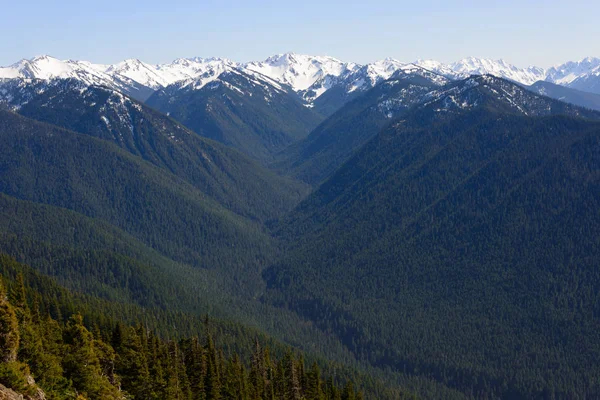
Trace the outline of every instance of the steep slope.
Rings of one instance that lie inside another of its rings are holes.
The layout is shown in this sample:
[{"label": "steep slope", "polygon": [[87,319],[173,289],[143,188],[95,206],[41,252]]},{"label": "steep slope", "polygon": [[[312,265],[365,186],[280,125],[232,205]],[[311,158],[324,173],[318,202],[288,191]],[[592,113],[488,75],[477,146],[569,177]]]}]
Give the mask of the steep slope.
[{"label": "steep slope", "polygon": [[587,74],[579,77],[570,83],[569,82],[568,87],[583,91],[590,92],[596,94],[600,94],[600,65]]},{"label": "steep slope", "polygon": [[544,79],[546,72],[543,68],[535,67],[519,68],[503,60],[493,60],[471,57],[460,60],[449,65],[450,69],[456,78],[465,78],[471,75],[484,75],[488,74],[507,79],[512,81],[529,85]]},{"label": "steep slope", "polygon": [[600,110],[600,94],[592,93],[588,91],[583,91],[559,85],[544,81],[539,81],[528,87],[528,89],[537,93],[565,102],[579,106],[595,110]]},{"label": "steep slope", "polygon": [[578,61],[570,61],[558,66],[550,68],[547,73],[546,80],[560,85],[583,91],[600,94],[600,58],[588,57]]},{"label": "steep slope", "polygon": [[132,153],[183,179],[220,204],[239,214],[261,220],[268,219],[288,210],[296,203],[304,192],[302,186],[278,177],[236,151],[200,137],[164,115],[113,90],[104,87],[88,86],[73,79],[53,81],[51,85],[44,81],[24,82],[15,86],[13,80],[0,100],[12,97],[12,102],[5,102],[8,107],[17,110],[22,115],[112,142]]},{"label": "steep slope", "polygon": [[[241,268],[245,261],[258,259],[268,246],[268,241],[257,226],[227,210],[215,201],[185,181],[134,156],[105,141],[36,122],[8,112],[1,112],[0,138],[4,154],[0,163],[0,192],[17,198],[70,209],[90,217],[103,220],[127,232],[158,251],[176,260],[207,268]],[[231,262],[238,255],[239,260]]]},{"label": "steep slope", "polygon": [[154,89],[127,76],[116,73],[110,73],[105,70],[109,67],[103,65],[95,64],[85,61],[79,61],[69,60],[63,61],[49,56],[45,55],[36,57],[30,60],[22,60],[8,67],[0,67],[0,81],[12,79],[29,79],[51,81],[57,79],[74,79],[88,85],[95,85],[106,86],[124,93],[142,101],[148,98]]},{"label": "steep slope", "polygon": [[[174,398],[189,399],[203,396],[205,383],[221,383],[211,392],[232,398],[232,387],[241,382],[245,386],[235,396],[241,400],[262,397],[262,391],[270,385],[277,399],[284,397],[285,379],[296,376],[304,383],[303,392],[310,394],[316,379],[321,374],[329,379],[316,385],[323,399],[335,400],[341,392],[350,393],[349,389],[365,393],[369,398],[388,399],[415,399],[411,393],[397,385],[386,384],[355,369],[327,361],[318,355],[292,348],[256,329],[231,321],[197,316],[165,309],[151,309],[101,299],[64,288],[52,279],[0,253],[0,313],[3,319],[13,322],[2,330],[10,335],[20,334],[21,340],[5,343],[12,349],[17,346],[16,359],[0,364],[0,395],[16,396],[15,400],[73,399],[73,392],[83,393],[91,400],[103,400],[112,398],[106,388],[113,384],[119,393],[118,400],[126,397],[170,399]],[[239,359],[260,360],[271,380],[257,381],[262,374],[247,373]],[[212,357],[220,358],[219,370],[226,372],[216,379],[205,379],[211,363],[201,362]],[[352,380],[353,384],[338,388],[333,387],[332,376],[337,381]],[[73,354],[81,355],[84,364],[74,369]],[[238,362],[238,376],[232,379],[234,359]],[[7,390],[3,384],[28,396],[24,397]],[[44,389],[46,396],[35,387],[32,377]],[[74,323],[80,340],[72,340]],[[282,375],[292,364],[295,373]],[[275,371],[276,365],[287,365],[286,370],[279,368]],[[81,379],[82,369],[88,379]],[[16,322],[9,317],[17,315]],[[232,357],[226,363],[224,357]]]},{"label": "steep slope", "polygon": [[291,309],[313,320],[322,330],[334,333],[357,354],[374,365],[431,377],[479,398],[598,397],[600,388],[592,377],[598,374],[599,341],[600,285],[597,263],[600,251],[596,238],[600,235],[599,194],[600,115],[533,94],[505,80],[486,76],[464,80],[431,95],[431,101],[398,120],[371,140],[279,226],[281,236],[289,242],[286,256],[263,275],[273,291],[264,300]]},{"label": "steep slope", "polygon": [[414,105],[424,100],[426,94],[447,81],[439,76],[414,66],[412,70],[406,68],[395,73],[394,77],[378,85],[353,101],[347,104],[321,124],[306,138],[292,145],[278,156],[279,160],[278,168],[284,172],[312,185],[318,184],[328,177],[361,146],[392,120]]},{"label": "steep slope", "polygon": [[547,73],[546,80],[561,85],[568,85],[570,84],[579,78],[586,75],[600,67],[600,58],[588,57],[578,61],[570,61],[560,65],[550,68]]},{"label": "steep slope", "polygon": [[311,105],[314,110],[325,116],[329,116],[339,109],[345,104],[361,95],[383,81],[389,78],[400,71],[407,70],[409,71],[418,68],[414,65],[400,62],[391,58],[378,61],[362,66],[358,66],[352,70],[338,76],[329,75],[317,81],[310,87],[300,93],[304,100]]},{"label": "steep slope", "polygon": [[172,85],[155,93],[146,103],[152,107],[169,115],[200,135],[234,147],[260,161],[265,162],[272,160],[273,154],[281,150],[294,141],[305,137],[320,121],[320,117],[300,103],[295,94],[285,87],[270,79],[255,72],[228,67],[224,72],[219,71],[199,78]]},{"label": "steep slope", "polygon": [[301,55],[293,53],[286,53],[272,56],[261,62],[251,62],[244,64],[245,68],[267,76],[276,81],[289,86],[295,91],[302,91],[308,89],[317,81],[327,76],[339,76],[351,71],[356,70],[358,66],[356,64],[343,62],[332,57],[324,56],[315,56]]},{"label": "steep slope", "polygon": [[0,187],[2,210],[0,214],[0,249],[56,277],[73,288],[111,299],[133,301],[140,304],[198,313],[209,313],[259,326],[288,343],[302,343],[328,357],[351,365],[356,362],[343,346],[319,332],[293,314],[256,302],[265,287],[259,273],[277,254],[277,247],[260,222],[239,216],[183,180],[106,141],[31,120],[9,112],[0,111],[0,147],[3,151],[0,167]]}]

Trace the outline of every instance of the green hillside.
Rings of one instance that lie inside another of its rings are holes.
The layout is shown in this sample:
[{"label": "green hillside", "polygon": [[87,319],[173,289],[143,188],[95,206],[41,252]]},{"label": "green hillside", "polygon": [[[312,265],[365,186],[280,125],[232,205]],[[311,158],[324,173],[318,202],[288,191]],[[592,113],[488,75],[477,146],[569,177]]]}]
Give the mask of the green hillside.
[{"label": "green hillside", "polygon": [[[264,274],[271,290],[267,301],[290,309],[311,320],[323,330],[332,332],[361,359],[379,367],[430,377],[478,398],[591,398],[599,396],[597,359],[600,355],[599,296],[600,218],[599,210],[600,123],[566,116],[531,117],[487,93],[497,93],[499,87],[482,85],[461,94],[479,106],[440,112],[444,98],[414,113],[377,135],[279,225],[279,233],[288,243],[287,255]],[[456,104],[465,104],[453,93]]]},{"label": "green hillside", "polygon": [[303,104],[285,88],[275,86],[263,77],[249,75],[250,71],[231,70],[220,75],[218,79],[196,90],[194,83],[183,85],[175,84],[158,91],[147,100],[147,104],[172,117],[193,131],[204,137],[209,138],[233,147],[264,163],[272,161],[274,154],[282,150],[291,143],[304,137],[321,121],[321,117]]}]

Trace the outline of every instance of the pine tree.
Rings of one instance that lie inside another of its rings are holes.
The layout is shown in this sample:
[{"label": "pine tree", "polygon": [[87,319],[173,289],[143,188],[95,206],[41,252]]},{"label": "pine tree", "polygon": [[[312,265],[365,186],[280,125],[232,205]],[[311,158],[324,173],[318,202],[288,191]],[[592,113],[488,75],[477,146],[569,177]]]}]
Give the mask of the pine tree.
[{"label": "pine tree", "polygon": [[23,309],[27,309],[26,292],[25,287],[24,278],[22,273],[18,273],[16,277],[15,282],[9,295],[9,300],[11,304],[15,307],[21,308]]},{"label": "pine tree", "polygon": [[247,398],[245,379],[246,380],[244,369],[237,354],[236,354],[227,361],[224,373],[222,394],[223,399],[232,400],[243,400]]},{"label": "pine tree", "polygon": [[275,383],[276,379],[275,374],[276,374],[275,367],[271,359],[270,355],[270,351],[268,347],[265,347],[264,352],[264,357],[265,379],[264,400],[275,400]]},{"label": "pine tree", "polygon": [[64,331],[64,340],[68,347],[67,352],[63,360],[63,364],[66,376],[73,381],[74,387],[87,397],[94,399],[115,399],[121,397],[117,389],[111,385],[107,378],[103,376],[99,358],[94,346],[94,340],[92,334],[85,328],[81,315],[73,315],[69,321]]},{"label": "pine tree", "polygon": [[185,367],[179,347],[176,342],[173,341],[168,344],[168,356],[167,358],[168,362],[165,375],[166,375],[166,379],[165,398],[176,400],[185,400],[190,398],[191,396],[188,378],[185,372]]},{"label": "pine tree", "polygon": [[165,360],[162,358],[163,352],[163,347],[158,337],[152,334],[149,335],[150,351],[150,356],[149,367],[151,383],[151,388],[150,399],[160,400],[165,398],[164,396],[167,384],[163,365]]},{"label": "pine tree", "polygon": [[197,337],[193,337],[192,339],[184,340],[182,343],[182,350],[184,355],[187,373],[190,383],[190,387],[192,394],[192,398],[196,400],[200,400],[205,398],[205,382],[207,370],[207,360],[206,353],[202,346],[201,346]]},{"label": "pine tree", "polygon": [[353,384],[351,381],[348,381],[344,387],[342,394],[342,400],[355,400],[355,392]]},{"label": "pine tree", "polygon": [[127,392],[136,399],[148,399],[151,389],[149,384],[149,373],[147,360],[140,336],[134,328],[127,328],[125,332],[121,331],[121,343],[118,350],[116,367],[118,375],[121,377],[122,384],[127,388]]},{"label": "pine tree", "polygon": [[2,281],[0,279],[0,360],[3,362],[11,362],[16,361],[20,338],[17,318],[13,306],[8,301]]},{"label": "pine tree", "polygon": [[207,338],[207,370],[205,382],[206,398],[208,400],[216,400],[220,399],[220,392],[221,386],[218,360],[219,358],[211,335],[209,334]]},{"label": "pine tree", "polygon": [[300,400],[302,396],[300,381],[298,374],[297,366],[293,355],[290,351],[286,357],[286,376],[288,381],[287,384],[287,390],[288,388],[287,397],[291,400]]},{"label": "pine tree", "polygon": [[318,366],[315,361],[311,367],[307,374],[306,395],[306,400],[322,400],[324,397],[322,387],[320,370]]},{"label": "pine tree", "polygon": [[257,337],[255,340],[255,346],[254,352],[252,356],[252,360],[250,372],[250,382],[252,390],[252,399],[255,400],[263,399],[265,392],[266,371],[265,364],[265,355],[263,351]]}]

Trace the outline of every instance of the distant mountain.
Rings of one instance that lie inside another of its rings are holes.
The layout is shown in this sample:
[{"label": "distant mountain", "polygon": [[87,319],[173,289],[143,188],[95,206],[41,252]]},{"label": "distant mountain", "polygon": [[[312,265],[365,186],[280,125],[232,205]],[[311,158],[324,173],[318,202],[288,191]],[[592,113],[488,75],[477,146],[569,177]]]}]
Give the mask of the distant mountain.
[{"label": "distant mountain", "polygon": [[94,64],[86,61],[63,61],[47,56],[36,57],[30,60],[23,60],[8,67],[0,68],[0,79],[23,78],[35,79],[76,78],[90,84],[106,85],[121,91],[142,101],[146,100],[154,90],[162,89],[174,83],[211,75],[226,68],[239,68],[256,72],[290,88],[300,96],[305,104],[325,116],[330,115],[357,95],[371,88],[376,83],[389,78],[394,72],[408,65],[414,64],[451,79],[463,79],[473,74],[477,75],[490,74],[528,85],[540,80],[554,83],[584,91],[599,93],[600,58],[588,58],[575,62],[569,62],[547,70],[537,67],[519,68],[504,61],[470,57],[448,64],[432,60],[418,60],[413,63],[404,63],[390,58],[362,65],[350,62],[344,62],[329,56],[315,56],[286,53],[272,56],[264,60],[241,63],[221,58],[181,58],[165,64],[148,64],[136,59],[129,59],[113,65]]},{"label": "distant mountain", "polygon": [[8,67],[0,68],[0,81],[18,78],[21,79],[44,80],[63,79],[75,79],[87,85],[96,85],[109,87],[141,100],[145,100],[154,90],[144,83],[133,80],[127,76],[116,73],[111,74],[106,72],[107,66],[95,64],[84,61],[75,61],[71,60],[63,61],[57,59],[49,56],[41,56],[28,60],[22,60]]},{"label": "distant mountain", "polygon": [[280,151],[291,143],[304,137],[321,121],[321,117],[303,105],[297,95],[289,88],[265,76],[247,69],[226,67],[222,70],[218,69],[212,70],[196,78],[176,83],[158,91],[147,100],[147,104],[169,115],[200,135],[220,142],[233,147],[264,163],[271,161],[274,154]]},{"label": "distant mountain", "polygon": [[49,80],[58,79],[76,79],[88,85],[95,85],[106,86],[120,91],[141,101],[145,101],[154,91],[175,82],[200,76],[216,69],[221,70],[226,66],[235,66],[236,64],[228,60],[217,58],[204,59],[200,58],[184,59],[178,59],[169,64],[159,65],[151,65],[136,59],[131,59],[112,65],[95,64],[85,61],[61,60],[48,56],[40,56],[29,60],[22,60],[10,66],[0,68],[0,80],[7,80],[16,78],[25,79]]},{"label": "distant mountain", "polygon": [[454,79],[463,79],[473,75],[484,75],[488,74],[525,84],[530,85],[537,81],[545,79],[546,73],[544,69],[536,67],[520,68],[510,64],[503,60],[494,60],[469,57],[450,64],[444,64],[429,60],[419,60],[414,63],[418,65]]},{"label": "distant mountain", "polygon": [[575,89],[544,81],[539,81],[526,88],[540,94],[562,101],[573,104],[578,106],[596,110],[600,110],[600,94],[592,93],[588,91],[582,91]]},{"label": "distant mountain", "polygon": [[[313,185],[320,183],[331,174],[358,149],[384,127],[413,106],[423,103],[429,103],[441,96],[446,96],[444,112],[453,108],[470,107],[479,100],[470,97],[459,99],[469,82],[475,85],[480,81],[475,78],[453,84],[450,79],[413,65],[412,70],[407,67],[395,73],[394,77],[376,86],[365,94],[348,103],[321,124],[306,138],[293,144],[278,155],[277,167],[284,173],[290,174],[296,178]],[[501,80],[495,81],[491,74],[482,78],[483,86],[487,86],[486,80],[494,81],[493,85],[504,88],[507,92],[499,92],[497,98],[504,98],[506,104],[512,104],[527,115],[538,115],[549,111],[573,115],[590,117],[594,115],[578,108],[557,102],[546,103],[532,93],[512,85],[505,87]],[[540,81],[526,88],[540,94],[568,103],[592,109],[600,109],[600,96]],[[468,95],[473,97],[473,92],[467,91]]]},{"label": "distant mountain", "polygon": [[[330,175],[359,148],[393,120],[411,107],[424,101],[426,94],[450,81],[443,77],[413,65],[411,69],[407,67],[395,72],[392,78],[382,82],[346,104],[321,124],[306,138],[290,146],[278,156],[278,168],[284,172],[313,185],[318,184]],[[376,77],[371,81],[362,80],[364,88],[376,84]]]},{"label": "distant mountain", "polygon": [[328,76],[339,76],[356,70],[359,66],[353,63],[346,63],[332,57],[322,56],[311,56],[292,53],[274,55],[261,62],[249,62],[243,65],[245,68],[262,74],[290,87],[296,92],[307,90],[318,81]]},{"label": "distant mountain", "polygon": [[389,78],[399,71],[406,70],[410,70],[416,67],[412,64],[406,64],[390,58],[383,60],[355,68],[355,69],[337,77],[332,76],[328,76],[318,81],[306,90],[300,93],[304,100],[312,106],[314,110],[325,116],[329,116],[345,104],[350,101],[358,97],[381,82]]},{"label": "distant mountain", "polygon": [[599,397],[600,391],[592,379],[600,372],[595,361],[600,355],[597,339],[599,307],[598,270],[600,223],[599,205],[600,177],[600,114],[534,94],[509,81],[489,76],[468,78],[432,92],[428,100],[397,119],[365,144],[290,215],[278,224],[279,237],[287,243],[284,257],[263,274],[271,292],[264,299],[290,309],[337,337],[358,355],[373,365],[441,381],[471,396],[486,397],[483,393],[494,393],[494,398]]},{"label": "distant mountain", "polygon": [[570,61],[558,66],[550,68],[547,72],[546,80],[561,85],[569,85],[578,79],[600,70],[600,58],[587,57],[579,61]]},{"label": "distant mountain", "polygon": [[[169,258],[204,268],[230,268],[246,267],[263,252],[268,243],[261,233],[261,228],[250,219],[242,217],[227,209],[205,193],[175,175],[134,156],[108,141],[77,133],[39,122],[8,112],[0,111],[0,141],[4,154],[0,162],[0,192],[17,199],[64,208],[113,225]],[[207,153],[208,162],[221,163]],[[241,258],[233,262],[225,252],[236,258],[236,252]]]},{"label": "distant mountain", "polygon": [[155,90],[161,89],[173,83],[209,75],[213,75],[224,70],[228,67],[234,67],[238,65],[230,60],[219,58],[212,58],[206,59],[198,58],[178,59],[169,64],[153,65],[144,63],[136,59],[126,60],[120,63],[108,66],[105,72],[112,75],[125,76],[131,79]]},{"label": "distant mountain", "polygon": [[[5,95],[0,97],[0,105],[4,98],[12,97],[12,102],[5,102],[7,107],[18,111],[21,115],[111,142],[158,167],[176,175],[232,211],[250,218],[264,220],[286,211],[305,193],[301,186],[281,178],[265,170],[256,163],[234,150],[203,138],[187,129],[172,119],[112,89],[96,86],[88,86],[77,80],[53,80],[50,84],[41,80],[14,86],[15,80],[10,81],[13,92],[4,87]],[[18,97],[28,100],[17,103]]]}]

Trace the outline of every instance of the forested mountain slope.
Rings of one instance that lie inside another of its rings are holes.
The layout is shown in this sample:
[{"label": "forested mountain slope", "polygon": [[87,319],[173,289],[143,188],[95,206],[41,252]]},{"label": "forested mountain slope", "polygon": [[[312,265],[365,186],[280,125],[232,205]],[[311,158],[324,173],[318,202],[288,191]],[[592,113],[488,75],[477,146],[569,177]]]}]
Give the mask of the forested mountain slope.
[{"label": "forested mountain slope", "polygon": [[600,180],[600,125],[597,114],[532,94],[507,81],[484,76],[459,82],[432,95],[430,101],[389,126],[368,143],[279,225],[279,235],[289,243],[286,256],[263,274],[271,290],[264,300],[290,309],[310,319],[324,331],[334,332],[358,357],[380,367],[388,367],[411,374],[429,376],[478,398],[588,398],[600,396],[597,380],[600,352],[599,297],[600,221],[599,206]]},{"label": "forested mountain slope", "polygon": [[539,81],[527,87],[531,90],[538,93],[558,100],[594,110],[600,110],[600,94],[583,91],[572,88],[562,86],[552,83],[544,81]]},{"label": "forested mountain slope", "polygon": [[356,99],[347,104],[322,123],[304,139],[291,145],[278,156],[277,168],[294,177],[313,185],[319,184],[331,174],[358,149],[394,119],[413,106],[424,100],[426,94],[450,81],[439,76],[420,69],[399,71],[390,79],[383,82]]},{"label": "forested mountain slope", "polygon": [[306,192],[302,186],[269,172],[239,152],[197,135],[170,118],[109,88],[87,85],[72,79],[68,80],[56,80],[49,84],[43,81],[13,83],[5,88],[5,103],[8,108],[18,111],[21,115],[111,142],[137,156],[191,184],[205,195],[232,211],[254,219],[266,220],[292,208]]},{"label": "forested mountain slope", "polygon": [[203,77],[193,80],[176,83],[158,91],[146,101],[148,105],[174,118],[198,134],[231,146],[264,163],[271,161],[274,154],[293,142],[306,136],[321,120],[320,116],[302,104],[296,94],[289,89],[266,77],[251,71],[230,68],[211,81]]},{"label": "forested mountain slope", "polygon": [[[414,398],[411,394],[402,390],[385,388],[379,383],[349,369],[342,368],[315,357],[284,346],[259,332],[230,322],[197,318],[181,313],[132,307],[70,292],[21,264],[0,253],[0,315],[2,338],[0,342],[0,396],[18,395],[6,387],[18,392],[28,399],[191,399],[200,397],[206,399],[235,398],[240,400],[257,398],[356,399],[364,398],[362,388],[370,396],[381,398]],[[167,335],[164,328],[176,328]]]},{"label": "forested mountain slope", "polygon": [[197,189],[174,175],[167,173],[105,141],[31,121],[15,114],[1,112],[0,142],[4,151],[0,164],[0,191],[14,197],[73,210],[93,218],[98,218],[119,227],[163,253],[176,259],[207,268],[231,266],[224,254],[237,255],[248,260],[257,257],[264,247],[259,227],[232,213]]},{"label": "forested mountain slope", "polygon": [[[264,288],[259,272],[278,255],[276,246],[260,224],[232,213],[184,181],[107,141],[31,120],[10,112],[1,112],[0,145],[4,152],[0,168],[0,250],[34,266],[37,270],[57,278],[62,284],[97,298],[118,302],[128,309],[135,306],[151,308],[148,315],[154,315],[153,309],[170,310],[174,313],[187,312],[196,316],[206,313],[264,329],[276,338],[360,371],[365,371],[341,343],[317,330],[292,313],[257,301]],[[386,379],[387,385],[395,385],[398,378]],[[167,328],[168,319],[157,324],[162,328]],[[435,387],[433,383],[425,382],[426,387]],[[145,310],[132,319],[140,319]]]}]

